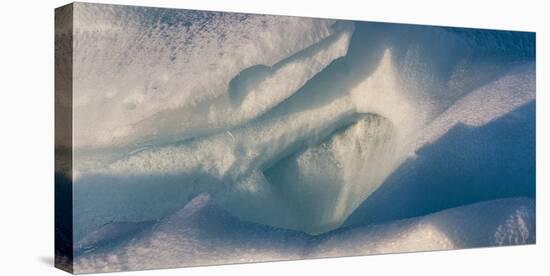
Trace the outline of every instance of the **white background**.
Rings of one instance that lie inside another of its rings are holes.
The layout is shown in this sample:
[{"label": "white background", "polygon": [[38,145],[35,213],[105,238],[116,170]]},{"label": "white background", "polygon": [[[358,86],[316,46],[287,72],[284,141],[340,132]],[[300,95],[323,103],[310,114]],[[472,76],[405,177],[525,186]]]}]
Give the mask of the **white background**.
[{"label": "white background", "polygon": [[[335,0],[330,1],[284,0],[238,0],[216,1],[212,0],[132,1],[108,1],[108,2],[126,4],[291,15],[363,20],[536,31],[537,37],[537,245],[501,248],[450,251],[287,262],[134,272],[126,275],[192,275],[291,275],[304,272],[324,275],[373,274],[422,274],[429,275],[502,274],[506,275],[521,274],[529,275],[550,273],[549,230],[547,226],[549,189],[545,187],[550,179],[549,148],[545,141],[550,141],[548,128],[550,124],[548,86],[549,28],[542,23],[550,24],[550,8],[544,6],[546,1],[481,1],[477,0],[429,1],[418,0],[410,1],[378,0],[369,1]],[[54,71],[54,8],[68,2],[56,1],[2,1],[0,12],[0,69],[0,190],[0,275],[62,275],[65,273],[53,268],[53,203]]]}]

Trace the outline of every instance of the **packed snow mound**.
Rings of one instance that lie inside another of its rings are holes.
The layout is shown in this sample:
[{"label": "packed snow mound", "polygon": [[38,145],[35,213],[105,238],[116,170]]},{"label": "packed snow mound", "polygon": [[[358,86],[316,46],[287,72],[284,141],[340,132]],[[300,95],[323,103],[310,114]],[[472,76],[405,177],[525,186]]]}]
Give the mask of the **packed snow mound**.
[{"label": "packed snow mound", "polygon": [[444,210],[421,217],[393,221],[381,224],[353,227],[348,229],[336,230],[338,234],[322,236],[313,248],[313,256],[325,256],[330,257],[352,255],[380,254],[398,252],[413,252],[433,250],[455,249],[507,245],[531,244],[535,243],[536,233],[536,226],[535,205],[533,200],[526,198],[509,198],[477,203]]},{"label": "packed snow mound", "polygon": [[[79,240],[99,227],[110,222],[156,221],[169,216],[200,193],[207,192],[219,207],[243,221],[318,235],[341,227],[345,223],[377,222],[422,215],[463,204],[505,197],[534,196],[533,134],[535,91],[534,35],[528,33],[506,32],[242,14],[90,5],[78,3],[75,10],[74,101],[74,185],[75,239]],[[520,165],[516,170],[504,165],[508,157]],[[430,179],[428,168],[440,168],[438,177]],[[422,197],[423,191],[439,191],[431,198]],[[461,126],[474,127],[479,131],[457,131]],[[485,170],[477,171],[469,164],[483,165]],[[452,182],[445,180],[445,172],[452,172]],[[441,153],[452,153],[452,158],[443,158]],[[457,143],[463,137],[472,143]]]},{"label": "packed snow mound", "polygon": [[[212,202],[211,197],[204,193],[191,201],[181,210],[157,223],[152,227],[144,227],[140,233],[129,237],[123,242],[106,242],[97,244],[87,252],[76,257],[76,273],[147,269],[173,267],[297,259],[372,254],[451,249],[501,245],[527,244],[535,242],[535,206],[532,200],[525,198],[512,198],[484,202],[442,211],[427,216],[397,221],[376,225],[366,225],[341,229],[318,236],[310,236],[299,232],[279,229],[241,221],[228,213]],[[121,225],[122,228],[127,229],[128,225]]]},{"label": "packed snow mound", "polygon": [[[535,144],[536,135],[535,75],[534,64],[523,64],[512,68],[510,72],[485,85],[478,88],[459,100],[435,118],[411,139],[407,157],[377,191],[364,201],[347,220],[347,225],[364,221],[377,222],[422,215],[443,209],[495,198],[525,196],[534,198],[535,194],[536,151]],[[388,202],[393,203],[391,208],[387,208]]]},{"label": "packed snow mound", "polygon": [[130,147],[144,144],[179,140],[185,137],[193,137],[247,121],[256,117],[290,96],[306,82],[335,59],[345,55],[353,29],[353,22],[338,22],[331,20],[182,10],[90,5],[78,3],[75,10],[74,39],[74,82],[75,132],[74,147],[81,148]]}]

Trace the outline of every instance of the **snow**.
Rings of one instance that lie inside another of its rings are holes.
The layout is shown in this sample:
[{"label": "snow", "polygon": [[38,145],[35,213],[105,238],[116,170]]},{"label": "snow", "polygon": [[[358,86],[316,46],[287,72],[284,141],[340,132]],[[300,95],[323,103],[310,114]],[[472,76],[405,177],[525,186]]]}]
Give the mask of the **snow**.
[{"label": "snow", "polygon": [[73,174],[74,196],[74,238],[79,256],[77,269],[85,272],[284,259],[461,248],[534,242],[535,67],[533,34],[525,33],[228,13],[100,5],[76,3],[75,12]]},{"label": "snow", "polygon": [[489,246],[533,243],[535,239],[535,210],[534,201],[526,198],[511,198],[484,202],[441,211],[430,215],[374,225],[367,225],[341,229],[318,236],[310,236],[299,232],[279,229],[240,221],[214,204],[208,194],[201,194],[176,213],[164,219],[153,227],[143,229],[141,233],[120,244],[103,243],[88,253],[78,256],[75,273],[103,272],[203,265],[330,257],[435,250],[443,250]]}]

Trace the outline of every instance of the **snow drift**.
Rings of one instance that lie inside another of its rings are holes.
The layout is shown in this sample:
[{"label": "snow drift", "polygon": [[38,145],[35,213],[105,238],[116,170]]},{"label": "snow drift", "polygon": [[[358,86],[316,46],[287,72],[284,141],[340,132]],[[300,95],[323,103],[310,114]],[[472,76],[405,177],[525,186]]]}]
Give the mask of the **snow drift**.
[{"label": "snow drift", "polygon": [[[115,242],[111,240],[101,243],[90,244],[88,251],[80,255],[77,262],[77,273],[98,272],[204,265],[312,258],[436,250],[444,250],[485,246],[509,245],[531,243],[535,241],[534,201],[524,198],[516,198],[490,201],[446,210],[418,218],[395,221],[389,223],[346,228],[318,236],[310,236],[299,232],[279,229],[240,221],[229,214],[211,201],[207,194],[202,194],[188,203],[185,207],[174,214],[158,222],[155,227],[150,227],[139,225],[141,232],[132,238],[123,239]],[[129,228],[125,225],[107,225],[103,228]],[[96,232],[105,233],[106,229],[101,229]]]},{"label": "snow drift", "polygon": [[[139,268],[276,259],[453,248],[534,242],[534,235],[535,111],[534,34],[528,33],[226,13],[78,4],[75,14],[74,101],[74,184],[75,240],[82,252],[106,236],[136,236],[135,240],[102,252],[110,257],[87,255],[78,261],[83,271],[92,271],[105,262],[106,269]],[[211,216],[220,218],[231,231],[202,236],[203,226],[187,210],[208,193],[208,203],[216,206]],[[504,216],[520,213],[522,223],[504,223],[488,214],[472,215],[482,205]],[[481,224],[480,233],[451,233],[452,227],[464,223]],[[466,208],[458,206],[507,197],[528,197],[485,203]],[[132,223],[154,224],[156,230],[138,231]],[[222,238],[235,237],[235,243],[215,243]],[[489,233],[494,239],[476,239]],[[447,230],[440,228],[448,215]],[[229,254],[238,247],[243,255]],[[392,236],[400,241],[389,246]],[[303,251],[313,239],[315,246]],[[507,228],[497,234],[498,225]],[[262,245],[255,244],[256,234]]]}]

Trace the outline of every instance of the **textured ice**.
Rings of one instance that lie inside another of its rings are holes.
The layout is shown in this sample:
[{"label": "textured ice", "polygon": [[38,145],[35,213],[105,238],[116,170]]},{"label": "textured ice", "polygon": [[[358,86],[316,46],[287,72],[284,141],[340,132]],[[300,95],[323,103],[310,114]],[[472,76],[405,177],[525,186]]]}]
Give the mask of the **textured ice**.
[{"label": "textured ice", "polygon": [[534,34],[526,33],[226,13],[78,4],[75,10],[74,101],[74,226],[79,268],[82,272],[298,258],[456,248],[534,242],[535,96]]}]

